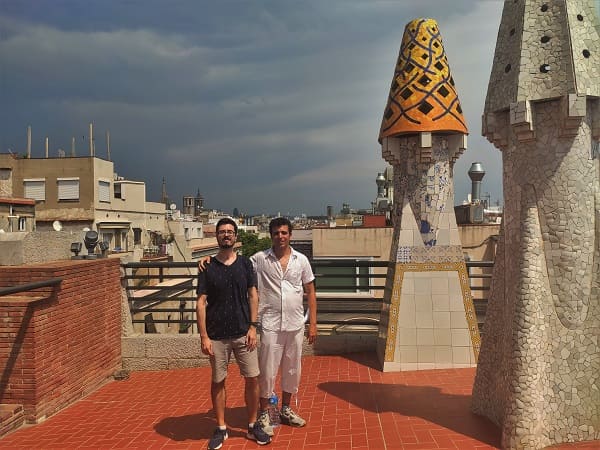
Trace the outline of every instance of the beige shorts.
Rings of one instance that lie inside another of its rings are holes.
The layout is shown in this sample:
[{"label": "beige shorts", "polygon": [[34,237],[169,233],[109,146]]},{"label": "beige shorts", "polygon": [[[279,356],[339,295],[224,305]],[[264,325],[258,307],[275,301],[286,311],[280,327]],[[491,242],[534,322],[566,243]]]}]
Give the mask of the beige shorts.
[{"label": "beige shorts", "polygon": [[219,383],[226,378],[231,355],[233,353],[238,364],[243,377],[249,378],[258,376],[260,372],[258,362],[257,350],[248,351],[246,344],[246,335],[236,339],[212,340],[212,345],[214,356],[209,357],[212,369],[212,383]]}]

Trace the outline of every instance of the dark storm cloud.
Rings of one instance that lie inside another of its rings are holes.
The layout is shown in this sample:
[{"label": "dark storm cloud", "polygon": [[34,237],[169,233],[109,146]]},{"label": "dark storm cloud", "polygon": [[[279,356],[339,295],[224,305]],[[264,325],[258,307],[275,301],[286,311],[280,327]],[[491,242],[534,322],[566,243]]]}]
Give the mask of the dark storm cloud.
[{"label": "dark storm cloud", "polygon": [[405,23],[419,15],[438,19],[453,72],[471,131],[470,148],[456,165],[457,201],[464,197],[469,188],[465,173],[473,159],[483,160],[488,172],[483,185],[500,196],[499,154],[479,136],[480,121],[502,1],[366,1],[338,0],[316,1],[122,1],[6,0],[0,4],[0,151],[24,151],[26,125],[33,125],[34,155],[41,156],[44,136],[50,137],[52,155],[60,147],[69,149],[71,136],[76,136],[78,154],[88,151],[84,137],[89,121],[95,122],[97,155],[105,156],[103,130],[110,129],[112,154],[117,172],[129,178],[146,181],[151,200],[159,199],[162,177],[166,178],[169,195],[179,203],[182,195],[201,191],[209,207],[257,212],[293,212],[322,213],[327,203],[339,208],[344,201],[355,207],[368,207],[375,193],[375,175],[385,167],[376,139]]}]

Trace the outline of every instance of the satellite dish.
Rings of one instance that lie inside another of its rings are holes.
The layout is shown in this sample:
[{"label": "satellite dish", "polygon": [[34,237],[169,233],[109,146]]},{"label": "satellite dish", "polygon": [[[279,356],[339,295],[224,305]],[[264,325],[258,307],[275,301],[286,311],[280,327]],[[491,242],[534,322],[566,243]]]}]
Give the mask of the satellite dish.
[{"label": "satellite dish", "polygon": [[169,207],[171,211],[172,211],[176,210],[176,206],[177,207],[175,203],[171,203]]},{"label": "satellite dish", "polygon": [[63,227],[60,221],[59,220],[55,220],[52,224],[53,229],[56,231],[61,231]]}]

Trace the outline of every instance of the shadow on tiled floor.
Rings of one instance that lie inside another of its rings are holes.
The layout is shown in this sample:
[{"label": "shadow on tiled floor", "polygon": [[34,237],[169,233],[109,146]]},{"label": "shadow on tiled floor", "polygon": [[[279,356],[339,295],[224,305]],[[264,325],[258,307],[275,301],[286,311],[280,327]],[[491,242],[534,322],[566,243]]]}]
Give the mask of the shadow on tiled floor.
[{"label": "shadow on tiled floor", "polygon": [[[215,427],[215,421],[213,412],[211,410],[204,413],[192,414],[180,416],[166,417],[162,419],[154,426],[154,430],[159,434],[173,441],[179,442],[193,440],[191,441],[209,440]],[[226,408],[226,416],[228,424],[233,431],[228,432],[231,437],[244,437],[246,433],[242,431],[246,425],[246,411],[245,407],[241,406],[240,407]]]},{"label": "shadow on tiled floor", "polygon": [[415,386],[378,383],[343,382],[327,382],[319,384],[317,387],[343,401],[348,402],[360,409],[380,414],[390,413],[394,416],[420,418],[428,422],[492,446],[499,446],[498,429],[486,419],[468,413],[470,406],[471,396],[444,393],[441,389],[431,386]]},{"label": "shadow on tiled floor", "polygon": [[[460,369],[386,373],[380,372],[375,354],[353,354],[341,356],[316,356],[303,358],[302,382],[295,407],[308,421],[308,426],[299,429],[282,426],[277,428],[273,442],[268,448],[274,450],[320,449],[329,450],[433,449],[462,450],[499,448],[500,431],[487,420],[471,413],[469,406],[475,369]],[[204,449],[215,427],[210,398],[210,368],[199,368],[151,372],[133,372],[128,380],[111,382],[40,424],[22,428],[0,439],[0,449]],[[232,365],[226,384],[228,408],[226,412],[230,437],[223,446],[223,450],[257,449],[257,444],[245,438],[246,416],[243,398],[244,383],[237,367]],[[565,445],[558,448],[598,449],[600,442]]]}]

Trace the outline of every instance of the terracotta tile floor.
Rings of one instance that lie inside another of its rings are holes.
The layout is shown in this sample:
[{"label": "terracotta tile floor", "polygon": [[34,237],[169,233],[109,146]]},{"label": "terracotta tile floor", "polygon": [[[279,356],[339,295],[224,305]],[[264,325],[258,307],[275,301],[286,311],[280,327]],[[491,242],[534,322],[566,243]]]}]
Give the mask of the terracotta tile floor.
[{"label": "terracotta tile floor", "polygon": [[[339,356],[304,357],[303,373],[297,409],[308,421],[308,425],[300,430],[284,426],[277,428],[273,443],[265,448],[279,449],[497,449],[501,440],[499,430],[485,419],[469,412],[470,394],[475,371],[471,369],[433,370],[415,372],[383,373],[377,370],[375,356],[369,353]],[[110,382],[95,392],[40,424],[22,428],[0,439],[0,449],[205,449],[214,428],[214,422],[209,395],[210,368],[199,368],[167,371],[132,373],[128,380]],[[227,382],[228,404],[226,414],[231,435],[222,449],[254,449],[260,446],[244,438],[246,423],[243,402],[243,384],[236,366],[232,366]],[[565,449],[600,449],[600,441],[560,446]]]}]

